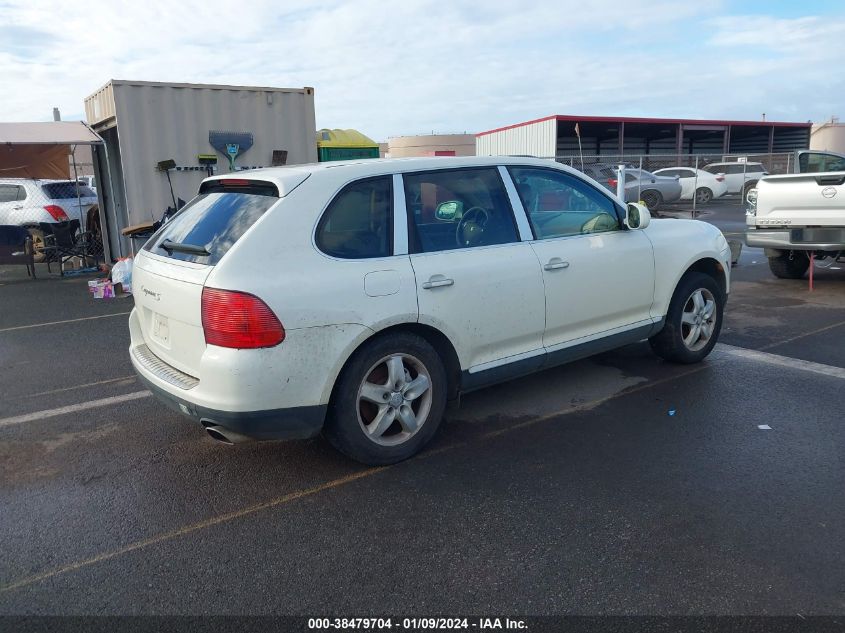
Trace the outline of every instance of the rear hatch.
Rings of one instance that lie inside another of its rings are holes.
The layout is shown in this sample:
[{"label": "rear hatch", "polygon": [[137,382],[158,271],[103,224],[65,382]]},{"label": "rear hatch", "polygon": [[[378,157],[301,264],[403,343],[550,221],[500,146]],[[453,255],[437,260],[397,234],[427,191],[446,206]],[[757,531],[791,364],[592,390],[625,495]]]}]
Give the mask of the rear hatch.
[{"label": "rear hatch", "polygon": [[[144,341],[152,353],[170,365],[191,376],[199,378],[200,360],[206,346],[201,317],[201,301],[203,286],[211,271],[230,249],[280,198],[279,193],[287,193],[283,187],[271,182],[233,178],[229,179],[205,181],[196,197],[151,237],[137,257],[133,272],[133,292]],[[299,182],[308,177],[304,173]]]},{"label": "rear hatch", "polygon": [[823,226],[845,226],[845,172],[826,173],[777,176],[768,176],[757,184],[758,193],[756,214],[756,225]]},{"label": "rear hatch", "polygon": [[71,220],[75,219],[80,220],[81,229],[86,230],[86,223],[87,211],[93,206],[97,204],[97,195],[91,188],[81,182],[73,181],[58,181],[56,182],[48,182],[41,185],[42,194],[49,203],[60,207]]}]

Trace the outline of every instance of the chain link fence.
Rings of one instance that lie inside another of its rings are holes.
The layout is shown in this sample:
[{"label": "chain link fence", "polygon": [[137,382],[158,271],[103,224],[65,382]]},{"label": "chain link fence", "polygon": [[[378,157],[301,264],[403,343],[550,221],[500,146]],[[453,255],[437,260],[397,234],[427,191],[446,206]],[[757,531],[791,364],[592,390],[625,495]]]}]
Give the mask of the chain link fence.
[{"label": "chain link fence", "polygon": [[[103,243],[96,185],[92,176],[80,175],[76,178],[60,179],[5,178],[0,172],[0,225],[12,225],[26,228],[31,236],[36,263],[56,263],[64,270],[94,266],[103,261]],[[77,174],[85,173],[77,164]]]},{"label": "chain link fence", "polygon": [[711,204],[724,204],[745,205],[745,194],[763,175],[788,174],[794,169],[792,153],[777,153],[733,155],[718,154],[578,155],[557,156],[552,159],[583,172],[616,193],[618,165],[623,164],[626,168],[625,196],[627,201],[642,201],[653,210],[677,208],[694,212]]}]

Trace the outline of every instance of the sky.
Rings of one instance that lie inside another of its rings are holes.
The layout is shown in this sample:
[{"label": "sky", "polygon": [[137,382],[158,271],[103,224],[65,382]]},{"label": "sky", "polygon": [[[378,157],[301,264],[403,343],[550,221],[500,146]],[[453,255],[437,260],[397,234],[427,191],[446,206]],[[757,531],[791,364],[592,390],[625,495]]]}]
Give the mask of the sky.
[{"label": "sky", "polygon": [[355,128],[379,142],[393,136],[427,133],[477,132],[555,114],[735,119],[821,122],[845,112],[845,1],[742,1],[627,0],[623,2],[508,0],[234,0],[105,1],[0,0],[0,78],[4,94],[0,104],[0,121],[51,121],[53,106],[60,107],[64,119],[84,119],[83,99],[111,79],[288,87],[314,86],[317,127]]}]

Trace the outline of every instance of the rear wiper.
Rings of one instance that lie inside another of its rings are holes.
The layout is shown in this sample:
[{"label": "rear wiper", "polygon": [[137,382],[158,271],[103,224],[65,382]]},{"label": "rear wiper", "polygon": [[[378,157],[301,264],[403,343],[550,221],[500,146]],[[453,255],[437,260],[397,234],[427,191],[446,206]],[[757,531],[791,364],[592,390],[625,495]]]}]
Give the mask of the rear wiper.
[{"label": "rear wiper", "polygon": [[168,255],[175,251],[201,256],[209,256],[210,252],[202,246],[185,243],[174,242],[170,239],[166,239],[158,246],[168,253]]}]

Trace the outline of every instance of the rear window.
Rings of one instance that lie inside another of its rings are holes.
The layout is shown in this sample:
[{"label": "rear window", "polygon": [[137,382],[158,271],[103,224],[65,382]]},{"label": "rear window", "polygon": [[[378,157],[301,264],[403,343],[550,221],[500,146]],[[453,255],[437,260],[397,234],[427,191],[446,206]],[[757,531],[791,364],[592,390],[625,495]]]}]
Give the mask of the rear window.
[{"label": "rear window", "polygon": [[[143,250],[173,259],[210,265],[215,265],[254,223],[272,206],[280,199],[276,196],[253,193],[229,192],[202,193],[189,203],[165,225],[144,245]],[[186,252],[186,250],[204,250],[208,253]]]},{"label": "rear window", "polygon": [[[60,182],[56,183],[46,183],[41,186],[47,198],[52,199],[68,199],[77,198],[77,182]],[[78,183],[78,197],[96,197],[96,193],[84,184]]]}]

